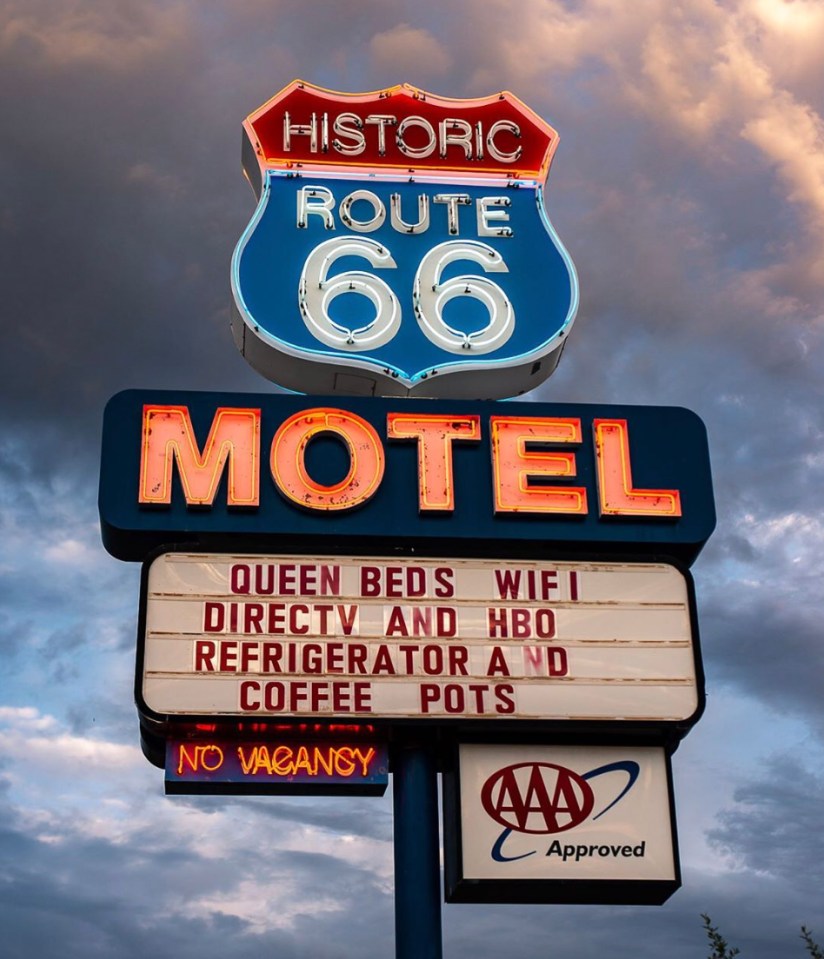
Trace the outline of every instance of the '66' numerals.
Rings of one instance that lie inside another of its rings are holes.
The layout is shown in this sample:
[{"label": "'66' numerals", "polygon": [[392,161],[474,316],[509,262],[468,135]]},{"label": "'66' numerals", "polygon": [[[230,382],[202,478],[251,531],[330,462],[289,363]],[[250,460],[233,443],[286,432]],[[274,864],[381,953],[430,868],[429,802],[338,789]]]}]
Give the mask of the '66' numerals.
[{"label": "'66' numerals", "polygon": [[[397,265],[388,247],[369,238],[346,236],[327,240],[314,248],[304,263],[299,282],[299,304],[304,321],[311,334],[327,346],[353,352],[371,351],[393,340],[401,325],[402,308],[398,297],[383,279],[370,272],[351,270],[328,276],[332,265],[343,256],[356,256],[365,260],[375,269],[394,269]],[[412,305],[420,329],[431,342],[450,353],[490,353],[505,344],[512,334],[516,322],[512,304],[500,286],[485,276],[461,275],[441,281],[443,271],[453,262],[465,260],[478,264],[485,272],[508,272],[508,267],[499,253],[484,242],[463,239],[444,242],[429,250],[420,262],[413,284]],[[488,322],[480,329],[469,332],[454,328],[444,319],[443,308],[449,301],[464,296],[480,301],[488,313]],[[334,299],[349,294],[365,296],[375,308],[375,317],[361,326],[350,328],[330,316],[329,306]]]}]

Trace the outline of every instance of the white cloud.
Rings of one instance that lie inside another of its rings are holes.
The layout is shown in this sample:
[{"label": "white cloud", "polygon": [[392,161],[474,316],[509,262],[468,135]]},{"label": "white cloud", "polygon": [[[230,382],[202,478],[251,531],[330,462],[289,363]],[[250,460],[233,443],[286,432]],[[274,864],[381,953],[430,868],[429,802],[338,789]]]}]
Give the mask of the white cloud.
[{"label": "white cloud", "polygon": [[75,564],[89,562],[99,557],[99,550],[92,548],[88,542],[84,542],[72,537],[67,537],[51,544],[44,549],[44,557],[51,562],[62,564]]},{"label": "white cloud", "polygon": [[270,870],[260,870],[258,878],[242,880],[230,890],[187,899],[175,903],[175,912],[194,919],[207,919],[215,913],[235,917],[248,924],[248,931],[259,935],[274,929],[291,929],[298,917],[308,914],[319,914],[341,912],[345,907],[341,901],[318,893],[313,894],[309,902],[301,898],[299,886],[288,873],[271,874]]},{"label": "white cloud", "polygon": [[0,749],[7,756],[26,761],[27,766],[40,764],[51,772],[64,771],[80,767],[86,770],[96,769],[107,770],[134,766],[141,760],[139,750],[135,747],[101,741],[65,734],[54,736],[26,736],[13,738]]},{"label": "white cloud", "polygon": [[[8,734],[11,737],[22,734],[26,734],[34,731],[43,732],[57,728],[56,720],[52,716],[41,714],[35,707],[20,707],[0,706],[0,721],[6,725]],[[11,742],[7,741],[4,745],[9,746]],[[0,740],[0,749],[4,741]]]},{"label": "white cloud", "polygon": [[824,121],[809,105],[797,102],[787,91],[777,91],[763,103],[757,115],[743,125],[742,136],[758,147],[769,161],[774,164],[788,191],[788,198],[803,209],[810,224],[824,236]]},{"label": "white cloud", "polygon": [[[820,47],[824,21],[824,6],[807,2],[788,3],[783,0],[743,0],[722,6],[709,0],[687,0],[683,3],[643,0],[629,5],[621,0],[588,0],[576,5],[533,0],[520,4],[516,17],[508,7],[480,11],[472,32],[495,45],[474,72],[470,85],[475,92],[491,93],[501,80],[523,95],[540,84],[551,92],[551,79],[567,77],[579,70],[578,82],[614,104],[614,108],[642,112],[655,127],[679,135],[685,149],[707,164],[734,156],[736,139],[744,138],[760,151],[764,165],[776,171],[788,199],[803,211],[809,226],[824,234],[824,140],[819,102],[824,102],[820,80]],[[808,78],[813,69],[816,83],[812,86]]]},{"label": "white cloud", "polygon": [[37,772],[49,776],[59,773],[64,774],[80,768],[86,771],[112,771],[135,766],[141,759],[140,750],[136,747],[71,734],[63,730],[55,717],[42,713],[36,707],[16,707],[2,706],[0,710],[0,721],[4,728],[4,734],[0,740],[0,756],[20,762],[31,775]]},{"label": "white cloud", "polygon": [[[749,513],[742,516],[737,523],[737,531],[748,540],[762,556],[770,555],[770,570],[785,563],[796,564],[801,563],[809,575],[815,576],[818,562],[824,548],[824,522],[820,516],[794,511],[769,517],[759,516]],[[788,589],[801,578],[799,573],[794,573],[783,585],[784,590]],[[824,583],[820,590],[824,594]]]}]

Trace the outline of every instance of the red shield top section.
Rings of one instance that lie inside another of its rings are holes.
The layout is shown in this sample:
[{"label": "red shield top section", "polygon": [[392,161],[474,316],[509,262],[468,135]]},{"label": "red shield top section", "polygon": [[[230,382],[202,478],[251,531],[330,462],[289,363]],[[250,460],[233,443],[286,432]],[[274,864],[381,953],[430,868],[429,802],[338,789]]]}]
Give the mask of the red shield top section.
[{"label": "red shield top section", "polygon": [[559,138],[557,132],[508,91],[484,98],[461,100],[438,97],[406,84],[379,91],[360,94],[336,93],[296,79],[245,120],[244,167],[253,184],[259,184],[265,169],[362,170],[421,175],[478,175],[511,178],[545,179]]}]

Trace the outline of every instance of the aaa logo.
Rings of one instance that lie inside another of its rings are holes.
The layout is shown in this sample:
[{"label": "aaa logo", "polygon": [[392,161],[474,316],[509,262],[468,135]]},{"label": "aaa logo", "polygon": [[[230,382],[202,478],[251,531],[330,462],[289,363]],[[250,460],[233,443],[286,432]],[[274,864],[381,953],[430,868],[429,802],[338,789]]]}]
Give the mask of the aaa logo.
[{"label": "aaa logo", "polygon": [[595,799],[592,789],[583,777],[571,770],[555,764],[534,762],[508,766],[498,771],[485,782],[481,794],[482,806],[492,819],[509,829],[525,833],[545,834],[561,832],[574,827],[587,819],[593,808]]},{"label": "aaa logo", "polygon": [[[482,786],[480,797],[485,812],[496,822],[504,827],[492,850],[492,858],[501,862],[524,858],[534,852],[512,857],[503,854],[503,843],[512,832],[531,834],[554,834],[570,830],[588,820],[600,818],[624,798],[638,779],[640,768],[637,762],[628,759],[607,764],[582,774],[561,765],[545,762],[526,762],[503,767],[491,775]],[[626,774],[626,778],[607,804],[593,815],[596,798],[590,781],[615,771]]]}]

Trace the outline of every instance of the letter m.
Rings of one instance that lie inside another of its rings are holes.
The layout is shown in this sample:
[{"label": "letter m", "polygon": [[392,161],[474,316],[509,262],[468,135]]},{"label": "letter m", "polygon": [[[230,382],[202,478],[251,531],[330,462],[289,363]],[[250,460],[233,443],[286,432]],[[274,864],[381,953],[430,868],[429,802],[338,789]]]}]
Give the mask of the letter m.
[{"label": "letter m", "polygon": [[170,504],[172,495],[172,473],[175,462],[188,506],[211,506],[227,463],[229,467],[227,506],[250,507],[259,505],[260,409],[234,408],[218,408],[202,451],[196,441],[188,407],[151,405],[143,407],[143,419],[139,497],[140,504]]}]

